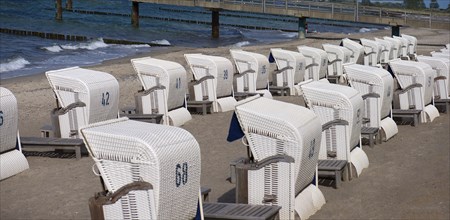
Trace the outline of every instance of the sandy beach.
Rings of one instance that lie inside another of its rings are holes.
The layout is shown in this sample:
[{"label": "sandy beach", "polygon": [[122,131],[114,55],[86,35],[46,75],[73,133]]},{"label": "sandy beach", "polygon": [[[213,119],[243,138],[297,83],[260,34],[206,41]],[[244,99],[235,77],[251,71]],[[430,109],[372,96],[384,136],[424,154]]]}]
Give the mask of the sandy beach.
[{"label": "sandy beach", "polygon": [[[364,150],[369,157],[370,165],[359,178],[343,183],[341,188],[335,189],[330,186],[319,185],[328,202],[310,219],[450,219],[450,145],[449,114],[443,113],[432,122],[413,127],[409,125],[399,125],[399,133],[390,140],[372,148],[364,145]],[[0,219],[90,219],[88,200],[95,192],[102,191],[99,179],[92,171],[93,160],[85,155],[81,160],[40,157],[27,157],[31,169],[0,182]],[[238,141],[228,143],[226,139],[232,112],[205,115],[193,115],[193,119],[181,127],[194,135],[200,145],[202,162],[201,184],[211,188],[210,202],[234,202],[234,184],[228,183],[229,171],[229,162],[246,154],[246,148]],[[40,127],[50,123],[50,111],[56,106],[52,91],[44,74],[3,80],[0,85],[12,91],[18,100],[19,114],[19,127],[21,136],[40,136]],[[129,57],[121,59],[108,61],[102,64],[85,68],[107,72],[116,77],[120,86],[120,108],[134,105],[134,94],[141,86],[131,65]],[[402,28],[401,32],[418,37],[418,54],[427,55],[432,51],[438,50],[450,41],[450,30],[438,30]],[[187,53],[201,53],[231,58],[229,51],[230,47],[210,48],[189,48],[173,47],[142,55],[178,62],[189,70],[183,55]],[[268,55],[270,48],[282,48],[296,51],[299,44],[320,48],[323,43],[339,44],[340,40],[325,40],[309,38],[280,43],[244,47],[241,49]],[[373,32],[347,35],[332,33],[310,34],[314,37],[341,39],[347,37],[354,39],[390,36],[390,30],[382,30]],[[300,97],[274,97],[275,99],[298,104],[303,104]],[[192,79],[192,75],[188,70],[188,79]]]}]

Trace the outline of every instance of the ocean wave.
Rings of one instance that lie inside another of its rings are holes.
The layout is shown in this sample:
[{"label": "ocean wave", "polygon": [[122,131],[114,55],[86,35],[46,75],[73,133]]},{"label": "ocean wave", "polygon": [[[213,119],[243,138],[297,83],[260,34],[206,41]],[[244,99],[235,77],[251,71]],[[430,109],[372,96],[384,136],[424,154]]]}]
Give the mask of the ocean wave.
[{"label": "ocean wave", "polygon": [[62,45],[60,46],[62,49],[69,50],[88,49],[86,50],[95,50],[99,48],[104,48],[110,46],[104,42],[102,38],[99,38],[86,43],[80,43],[75,45],[71,44]]},{"label": "ocean wave", "polygon": [[156,44],[160,45],[169,46],[172,44],[168,41],[169,40],[164,39],[162,40],[155,40],[150,42]]},{"label": "ocean wave", "polygon": [[379,29],[376,28],[363,28],[359,29],[359,31],[360,33],[364,33],[374,31]]},{"label": "ocean wave", "polygon": [[147,48],[151,47],[150,45],[146,44],[134,44],[130,45],[118,45],[118,47],[123,48]]},{"label": "ocean wave", "polygon": [[250,45],[250,42],[248,41],[244,41],[236,43],[231,46],[232,48],[237,47],[242,47],[248,45]]},{"label": "ocean wave", "polygon": [[62,46],[56,45],[53,46],[43,47],[40,49],[48,50],[46,51],[57,53],[62,51],[64,49],[60,47]]},{"label": "ocean wave", "polygon": [[31,63],[25,59],[21,57],[17,57],[12,59],[11,59],[4,63],[0,63],[0,73],[2,72],[6,72],[20,69],[24,68],[27,65]]}]

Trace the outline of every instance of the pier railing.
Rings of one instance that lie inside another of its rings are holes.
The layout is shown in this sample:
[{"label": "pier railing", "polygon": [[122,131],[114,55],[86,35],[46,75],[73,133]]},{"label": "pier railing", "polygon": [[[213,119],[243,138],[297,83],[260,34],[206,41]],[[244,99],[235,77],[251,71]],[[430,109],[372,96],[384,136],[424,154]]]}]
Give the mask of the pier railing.
[{"label": "pier railing", "polygon": [[397,9],[382,7],[371,7],[353,4],[336,3],[292,0],[138,0],[141,2],[187,6],[195,6],[207,8],[232,10],[233,11],[239,11],[263,13],[294,16],[299,17],[310,17],[337,20],[362,22],[392,25],[403,25],[415,27],[420,27],[442,29],[448,29],[450,22],[450,14],[437,11],[420,11],[404,9]]}]

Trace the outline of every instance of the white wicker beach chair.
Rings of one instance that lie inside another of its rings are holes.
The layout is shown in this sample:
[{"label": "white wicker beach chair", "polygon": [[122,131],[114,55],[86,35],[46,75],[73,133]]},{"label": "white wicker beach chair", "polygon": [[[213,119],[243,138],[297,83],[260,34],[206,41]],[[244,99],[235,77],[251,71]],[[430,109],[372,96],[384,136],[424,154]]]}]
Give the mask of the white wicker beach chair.
[{"label": "white wicker beach chair", "polygon": [[421,122],[433,121],[437,117],[439,116],[439,112],[433,104],[433,96],[435,71],[433,70],[431,66],[425,63],[419,62],[400,60],[395,60],[388,63],[395,76],[401,89],[407,91],[398,95],[399,103],[398,105],[400,109],[409,109],[413,106],[413,109],[421,110]]},{"label": "white wicker beach chair", "polygon": [[68,138],[79,138],[78,129],[85,125],[110,119],[117,118],[118,114],[119,90],[119,85],[116,79],[108,73],[75,67],[51,71],[46,72],[47,78],[57,98],[57,103],[62,107],[53,112],[58,116],[59,122],[59,126],[55,125],[53,129],[60,130],[53,133],[60,133],[55,137]]},{"label": "white wicker beach chair", "polygon": [[373,66],[378,66],[379,62],[380,64],[380,60],[381,54],[383,49],[381,44],[378,42],[374,40],[364,39],[366,38],[360,38],[361,42],[364,47],[365,50],[364,65]]},{"label": "white wicker beach chair", "polygon": [[303,81],[305,73],[306,62],[305,58],[301,53],[294,51],[285,50],[280,48],[271,48],[270,51],[271,54],[275,60],[277,66],[277,70],[275,72],[274,80],[273,84],[280,87],[284,86],[288,86],[290,89],[290,95],[295,95],[296,90],[294,89],[294,85],[298,84],[299,82]]},{"label": "white wicker beach chair", "polygon": [[323,44],[323,49],[327,52],[328,58],[328,73],[327,78],[334,77],[339,77],[343,75],[343,64],[350,63],[350,59],[352,52],[348,49],[344,47],[336,45],[328,44]]},{"label": "white wicker beach chair", "polygon": [[389,72],[381,68],[355,64],[343,66],[351,86],[357,90],[364,97],[369,97],[364,100],[365,110],[363,113],[363,118],[368,118],[370,121],[362,126],[379,128],[384,134],[383,136],[386,141],[399,132],[396,124],[390,114],[392,109],[393,91],[393,78]]},{"label": "white wicker beach chair", "polygon": [[355,167],[357,176],[359,176],[364,168],[369,167],[369,161],[367,156],[363,150],[360,141],[362,118],[364,110],[363,100],[359,92],[353,88],[346,86],[334,84],[329,84],[315,81],[307,83],[301,85],[301,89],[304,95],[307,106],[315,112],[320,119],[323,126],[337,120],[343,120],[348,122],[348,126],[333,126],[323,131],[322,134],[321,149],[319,155],[319,159],[324,160],[344,160],[351,164]]},{"label": "white wicker beach chair", "polygon": [[28,161],[22,153],[19,139],[18,124],[18,114],[17,101],[15,97],[7,88],[0,87],[0,180],[2,180],[17,174],[29,168]]},{"label": "white wicker beach chair", "polygon": [[350,62],[358,64],[364,64],[364,52],[365,54],[364,46],[359,43],[347,38],[346,38],[342,40],[341,45],[352,51],[352,55],[350,57]]},{"label": "white wicker beach chair", "polygon": [[249,204],[277,205],[283,207],[280,211],[280,219],[295,219],[297,215],[302,219],[306,219],[320,209],[325,202],[323,195],[318,187],[312,184],[315,177],[321,138],[321,124],[318,117],[311,111],[301,106],[261,97],[251,97],[237,103],[235,112],[247,140],[254,159],[247,165],[248,175],[248,200]]},{"label": "white wicker beach chair", "polygon": [[235,88],[236,92],[261,93],[267,98],[273,98],[269,90],[268,91],[269,77],[269,63],[268,58],[263,55],[257,53],[249,52],[238,49],[231,49],[230,52],[236,66],[239,74],[235,75]]},{"label": "white wicker beach chair", "polygon": [[233,96],[233,79],[234,69],[231,61],[223,57],[198,54],[184,54],[185,58],[194,76],[194,79],[202,83],[194,85],[194,94],[190,94],[193,100],[198,101],[203,101],[205,97],[208,100],[213,102],[213,112],[224,112],[233,110],[236,103],[236,101]]},{"label": "white wicker beach chair", "polygon": [[152,188],[147,190],[131,191],[122,197],[115,203],[103,206],[105,219],[191,219],[195,217],[199,200],[201,162],[199,145],[195,139],[189,132],[177,127],[141,122],[121,118],[93,124],[80,129],[82,135],[106,188],[109,193],[114,193],[128,184],[136,182],[146,182],[151,184]]},{"label": "white wicker beach chair", "polygon": [[409,54],[408,56],[409,47],[410,43],[408,39],[403,37],[393,36],[394,39],[396,39],[400,40],[401,44],[400,49],[400,57],[409,60]]},{"label": "white wicker beach chair", "polygon": [[381,46],[382,48],[380,56],[380,63],[383,64],[387,64],[390,60],[394,59],[393,51],[394,49],[392,43],[387,40],[376,38],[374,38],[376,42],[378,42]]},{"label": "white wicker beach chair", "polygon": [[438,57],[450,60],[450,52],[437,52],[433,51],[429,54],[431,54],[431,56],[436,57]]},{"label": "white wicker beach chair", "polygon": [[130,60],[137,74],[145,91],[138,93],[136,98],[140,100],[143,115],[144,114],[163,114],[163,123],[167,125],[181,126],[192,118],[185,105],[186,101],[187,81],[186,70],[179,63],[147,57]]},{"label": "white wicker beach chair", "polygon": [[448,59],[436,57],[426,56],[421,55],[416,57],[419,62],[421,62],[429,64],[436,72],[434,91],[435,96],[437,95],[442,99],[448,99],[450,94],[450,85],[448,82],[450,75],[450,60]]},{"label": "white wicker beach chair", "polygon": [[[327,75],[328,61],[328,56],[326,52],[324,50],[317,48],[306,46],[298,46],[298,49],[301,54],[305,57],[307,67],[310,66],[306,72],[304,78],[306,80],[313,79],[314,81],[325,80],[326,80]],[[311,75],[311,71],[309,70],[312,70],[312,77]]]},{"label": "white wicker beach chair", "polygon": [[392,44],[393,50],[392,49],[393,57],[391,60],[396,59],[401,57],[401,43],[402,45],[401,40],[390,37],[385,36],[383,39],[388,41]]},{"label": "white wicker beach chair", "polygon": [[416,56],[417,52],[417,38],[411,35],[403,34],[401,34],[401,36],[409,41],[408,48],[408,53],[410,57],[414,58]]}]

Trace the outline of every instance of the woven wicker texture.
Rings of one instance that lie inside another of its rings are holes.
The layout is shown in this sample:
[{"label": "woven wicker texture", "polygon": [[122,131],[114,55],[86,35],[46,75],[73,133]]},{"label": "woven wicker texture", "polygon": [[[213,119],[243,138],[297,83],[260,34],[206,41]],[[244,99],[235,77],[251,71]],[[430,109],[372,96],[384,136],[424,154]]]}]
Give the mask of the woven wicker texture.
[{"label": "woven wicker texture", "polygon": [[[313,71],[313,78],[311,78],[315,81],[319,81],[318,80],[326,77],[328,65],[328,56],[326,52],[324,50],[317,48],[306,46],[298,46],[298,51],[304,55],[306,61],[306,65],[315,64],[317,65],[312,67]],[[311,79],[306,73],[305,75],[305,80]]]},{"label": "woven wicker texture", "polygon": [[29,166],[28,162],[25,157],[20,151],[16,150],[13,150],[0,154],[0,180],[2,180],[9,177],[17,174],[29,168]]},{"label": "woven wicker texture", "polygon": [[16,138],[18,127],[18,116],[17,101],[14,95],[6,88],[0,87],[0,153],[16,148]]},{"label": "woven wicker texture", "polygon": [[[47,78],[58,99],[59,102],[62,107],[66,107],[75,102],[80,101],[86,104],[86,108],[77,108],[74,110],[79,118],[81,115],[86,114],[85,123],[89,124],[115,118],[117,117],[119,97],[119,85],[116,79],[110,74],[103,72],[85,69],[77,67],[70,68],[46,72]],[[79,123],[79,127],[83,125]]]},{"label": "woven wicker texture", "polygon": [[[153,184],[153,192],[137,196],[136,203],[139,208],[122,205],[122,210],[117,211],[121,213],[136,212],[143,212],[142,208],[150,209],[142,204],[152,204],[148,197],[153,194],[156,210],[149,210],[155,213],[157,219],[186,219],[193,218],[196,212],[198,199],[198,190],[200,186],[200,173],[201,169],[200,150],[197,142],[193,136],[186,131],[176,127],[139,122],[125,119],[117,119],[94,124],[81,130],[85,142],[93,157],[105,183],[107,189],[113,192],[123,186],[134,181],[142,180]],[[150,216],[139,216],[139,219],[148,219]],[[117,216],[114,218],[124,218],[124,216]],[[148,201],[140,201],[146,197]]]},{"label": "woven wicker texture", "polygon": [[364,46],[365,53],[368,54],[370,54],[365,57],[365,61],[364,63],[365,65],[376,66],[380,61],[382,49],[382,45],[378,42],[374,40],[372,40],[361,38],[360,40],[362,45]]},{"label": "woven wicker texture", "polygon": [[[321,159],[327,159],[322,156],[326,154],[326,150],[336,152],[337,155],[335,159],[344,160],[348,160],[347,153],[355,146],[359,143],[362,117],[364,110],[363,101],[360,94],[357,90],[346,86],[324,83],[315,81],[302,86],[304,97],[309,107],[317,114],[320,119],[322,124],[338,119],[348,120],[349,126],[336,126],[323,132],[326,138],[326,142],[321,145],[328,147],[322,150]],[[349,145],[347,145],[346,140],[348,140]]]},{"label": "woven wicker texture", "polygon": [[408,52],[410,54],[416,54],[417,46],[417,38],[413,36],[404,34],[401,34],[402,37],[405,38],[409,41]]},{"label": "woven wicker texture", "polygon": [[442,99],[449,97],[450,91],[450,85],[448,82],[450,75],[450,60],[448,59],[441,58],[437,57],[425,56],[419,55],[421,56],[417,56],[417,61],[429,64],[432,68],[436,70],[437,76],[436,74],[437,77],[442,76],[446,77],[444,78],[446,79],[436,81],[434,91],[435,91],[435,95],[439,95]]},{"label": "woven wicker texture", "polygon": [[394,45],[392,45],[392,43],[386,40],[378,38],[374,38],[376,42],[377,42],[381,45],[382,49],[382,51],[380,57],[380,62],[382,63],[386,63],[393,59],[394,59],[393,51],[394,49]]},{"label": "woven wicker texture", "polygon": [[277,82],[273,82],[278,86],[284,86],[287,82],[287,86],[291,89],[290,90],[291,95],[295,95],[294,85],[304,80],[306,62],[305,58],[301,53],[293,51],[286,50],[278,48],[273,48],[270,50],[272,55],[275,60],[277,67],[280,70],[286,67],[292,67],[284,72],[278,73],[274,79]]},{"label": "woven wicker texture", "polygon": [[432,101],[433,92],[434,88],[434,82],[435,72],[430,65],[420,62],[408,61],[400,60],[396,60],[389,63],[389,64],[395,75],[398,80],[400,87],[404,88],[415,83],[419,83],[422,84],[421,90],[422,96],[422,102],[421,106],[416,106],[421,104],[419,103],[414,103],[417,109],[421,109]]},{"label": "woven wicker texture", "polygon": [[257,92],[257,90],[267,89],[268,84],[268,80],[269,62],[266,56],[256,53],[244,51],[242,50],[234,49],[229,51],[238,70],[239,74],[248,70],[253,70],[255,73],[249,73],[245,76],[239,77],[235,79],[236,83],[236,88],[234,89],[238,92],[244,92],[244,87],[248,87],[248,92],[253,93]]},{"label": "woven wicker texture", "polygon": [[[386,117],[390,114],[392,100],[393,98],[393,79],[389,72],[381,68],[367,66],[355,64],[344,66],[345,71],[352,87],[359,91],[362,96],[369,93],[375,93],[381,96],[379,99],[369,98],[365,101],[365,107],[366,111],[365,117],[369,117],[371,121],[370,122],[371,127],[379,127],[380,120]],[[377,109],[379,105],[379,111]],[[377,102],[379,103],[372,103]]]},{"label": "woven wicker texture", "polygon": [[[295,161],[295,192],[297,193],[312,181],[317,161],[320,143],[321,133],[321,127],[320,122],[313,112],[303,107],[279,101],[263,98],[259,98],[255,100],[236,106],[236,111],[240,124],[246,135],[251,150],[256,160],[258,161],[271,156],[284,154],[293,157]],[[283,176],[289,174],[279,174]]]},{"label": "woven wicker texture", "polygon": [[346,38],[342,40],[342,46],[343,46],[349,49],[352,53],[351,57],[350,58],[350,62],[358,64],[363,64],[364,62],[364,46],[355,41]]},{"label": "woven wicker texture", "polygon": [[406,57],[408,56],[408,51],[409,43],[408,39],[402,37],[394,36],[392,37],[395,39],[396,39],[400,40],[401,44],[401,48],[400,50],[401,56]]},{"label": "woven wicker texture", "polygon": [[[328,60],[328,61],[333,63],[328,65],[328,75],[335,76],[341,76],[343,73],[343,64],[351,62],[350,61],[350,57],[352,53],[350,50],[344,47],[336,45],[328,44],[323,44],[322,46],[325,51],[327,52]],[[340,61],[334,62],[333,61],[337,59],[340,59]]]},{"label": "woven wicker texture", "polygon": [[398,39],[393,39],[395,38],[385,36],[384,38],[383,36],[383,39],[388,41],[392,44],[393,48],[393,52],[392,50],[393,55],[393,59],[399,58],[401,54],[401,41]]}]

